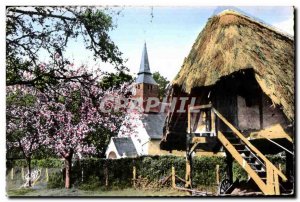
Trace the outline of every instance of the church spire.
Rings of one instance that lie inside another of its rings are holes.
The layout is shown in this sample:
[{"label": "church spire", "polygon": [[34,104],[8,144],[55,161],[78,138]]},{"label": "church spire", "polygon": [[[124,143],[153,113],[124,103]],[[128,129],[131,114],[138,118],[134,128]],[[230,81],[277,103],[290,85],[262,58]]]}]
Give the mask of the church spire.
[{"label": "church spire", "polygon": [[144,44],[140,66],[139,73],[138,71],[138,76],[136,80],[136,83],[145,83],[157,85],[157,84],[153,78],[151,73],[150,68],[148,57],[146,42]]},{"label": "church spire", "polygon": [[149,62],[148,57],[146,42],[144,44],[144,48],[142,54],[141,62],[140,64],[140,68],[138,74],[146,73],[147,74],[151,74]]}]

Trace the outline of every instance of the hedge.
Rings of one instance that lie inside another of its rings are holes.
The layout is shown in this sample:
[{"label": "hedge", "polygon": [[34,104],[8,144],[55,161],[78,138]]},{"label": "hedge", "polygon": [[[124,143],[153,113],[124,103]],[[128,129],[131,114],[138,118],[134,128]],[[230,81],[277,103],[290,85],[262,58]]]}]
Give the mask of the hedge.
[{"label": "hedge", "polygon": [[[72,176],[72,181],[75,186],[81,187],[84,189],[94,189],[98,186],[105,186],[105,173],[107,169],[109,187],[123,188],[132,186],[132,174],[133,166],[136,167],[137,176],[141,176],[142,178],[146,178],[151,181],[158,181],[170,175],[172,166],[175,168],[176,175],[182,178],[185,178],[185,157],[167,156],[145,156],[133,159],[129,158],[111,160],[113,159],[101,159],[91,158],[78,161],[73,161]],[[226,167],[225,157],[193,157],[193,172],[192,174],[194,186],[212,186],[216,185],[216,165],[219,165],[220,180],[225,179]],[[64,160],[51,158],[50,159],[32,160],[32,167],[47,168],[56,168],[56,170],[61,170],[64,166]],[[54,188],[55,186],[59,187],[64,185],[58,183],[63,183],[62,178],[62,173],[58,174],[52,173],[49,177],[49,187]],[[234,181],[237,177],[242,180],[248,177],[246,172],[234,161],[233,168],[233,173]],[[26,160],[7,160],[7,166],[8,170],[13,167],[26,167]],[[268,158],[274,163],[278,165],[280,162],[284,166],[285,159],[277,156],[273,157],[268,155]]]}]

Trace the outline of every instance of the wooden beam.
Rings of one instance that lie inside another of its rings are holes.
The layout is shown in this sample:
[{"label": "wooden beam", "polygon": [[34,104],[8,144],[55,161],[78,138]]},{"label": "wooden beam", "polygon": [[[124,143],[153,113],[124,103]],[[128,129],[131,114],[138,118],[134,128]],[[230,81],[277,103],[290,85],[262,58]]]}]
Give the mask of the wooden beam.
[{"label": "wooden beam", "polygon": [[193,106],[189,107],[191,110],[205,109],[213,107],[212,106],[212,104],[208,104],[206,105]]},{"label": "wooden beam", "polygon": [[192,153],[198,145],[200,143],[196,142],[198,143],[195,143],[192,147],[189,152],[189,155],[193,154]]},{"label": "wooden beam", "polygon": [[176,175],[175,174],[176,179],[180,180],[181,182],[185,183],[185,180]]},{"label": "wooden beam", "polygon": [[192,143],[206,143],[207,141],[206,142],[206,137],[193,137],[192,139]]},{"label": "wooden beam", "polygon": [[260,95],[259,104],[259,112],[260,124],[260,128],[262,131],[263,127],[263,94],[261,91],[260,93],[259,97]]},{"label": "wooden beam", "polygon": [[188,192],[196,194],[200,196],[213,196],[215,195],[211,192],[206,192],[200,191],[193,189],[184,188],[180,187],[177,187],[175,188],[181,191],[188,191]]},{"label": "wooden beam", "polygon": [[191,133],[191,116],[190,109],[190,105],[188,105],[188,124],[187,133]]},{"label": "wooden beam", "polygon": [[172,176],[172,174],[167,177],[162,181],[162,185],[164,185]]}]

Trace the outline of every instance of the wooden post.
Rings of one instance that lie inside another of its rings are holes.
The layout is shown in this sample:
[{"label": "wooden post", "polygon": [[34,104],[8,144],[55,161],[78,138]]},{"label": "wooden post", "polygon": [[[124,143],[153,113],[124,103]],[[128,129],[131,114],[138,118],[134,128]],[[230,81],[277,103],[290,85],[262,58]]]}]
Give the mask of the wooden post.
[{"label": "wooden post", "polygon": [[24,168],[22,166],[21,171],[21,177],[23,181],[24,179]]},{"label": "wooden post", "polygon": [[282,166],[280,162],[279,165],[279,170],[282,171]]},{"label": "wooden post", "polygon": [[192,184],[191,175],[192,177],[192,160],[190,152],[190,145],[191,139],[190,134],[187,134],[186,143],[186,169],[185,182],[186,180],[185,187],[187,188],[191,188]]},{"label": "wooden post", "polygon": [[191,188],[192,186],[192,176],[191,176],[192,174],[191,155],[188,155],[186,158],[186,174],[185,178],[186,182],[185,187],[187,188]]},{"label": "wooden post", "polygon": [[108,172],[107,163],[105,163],[104,173],[105,177],[105,186],[108,187]]},{"label": "wooden post", "polygon": [[227,176],[231,184],[233,183],[233,158],[231,154],[227,151],[226,152],[226,156],[227,172]]},{"label": "wooden post", "polygon": [[50,181],[49,180],[48,168],[46,168],[45,172],[46,178],[46,182]]},{"label": "wooden post", "polygon": [[136,186],[136,166],[133,166],[133,185],[135,189]]},{"label": "wooden post", "polygon": [[11,180],[13,180],[14,176],[14,168],[12,168],[11,171]]},{"label": "wooden post", "polygon": [[219,166],[217,163],[216,168],[216,184],[219,185],[220,183],[219,170]]},{"label": "wooden post", "polygon": [[172,166],[172,188],[176,188],[176,183],[175,170],[174,166]]},{"label": "wooden post", "polygon": [[190,105],[188,105],[188,125],[187,132],[188,134],[191,133],[191,116],[190,109]]}]

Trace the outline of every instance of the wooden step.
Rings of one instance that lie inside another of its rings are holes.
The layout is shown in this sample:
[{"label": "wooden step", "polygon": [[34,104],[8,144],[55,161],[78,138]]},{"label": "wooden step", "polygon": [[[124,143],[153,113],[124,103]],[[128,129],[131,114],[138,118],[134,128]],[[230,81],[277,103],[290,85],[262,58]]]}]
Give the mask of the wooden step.
[{"label": "wooden step", "polygon": [[241,140],[237,138],[234,137],[230,138],[231,137],[227,138],[231,144],[240,144],[241,142]]},{"label": "wooden step", "polygon": [[250,155],[250,151],[246,149],[242,149],[244,150],[236,150],[241,154],[245,154],[245,156],[249,156]]},{"label": "wooden step", "polygon": [[266,177],[263,177],[260,179],[266,183],[267,179]]},{"label": "wooden step", "polygon": [[263,166],[264,165],[260,164],[253,162],[255,163],[249,163],[249,165],[250,165],[252,169],[257,170],[261,170]]},{"label": "wooden step", "polygon": [[257,159],[253,156],[245,156],[247,157],[242,157],[249,163],[254,163],[256,160]]},{"label": "wooden step", "polygon": [[258,175],[259,177],[264,178],[266,177],[266,172],[261,170],[255,170],[255,171]]},{"label": "wooden step", "polygon": [[238,143],[236,144],[232,144],[236,149],[237,150],[244,150],[245,149],[245,145]]},{"label": "wooden step", "polygon": [[232,133],[225,133],[224,135],[227,139],[230,138],[237,138],[239,137]]}]

